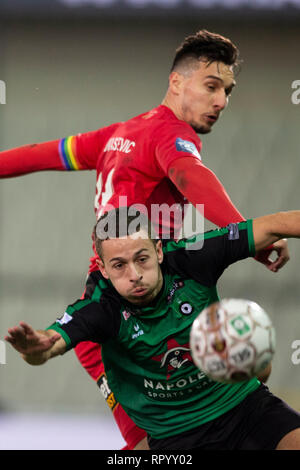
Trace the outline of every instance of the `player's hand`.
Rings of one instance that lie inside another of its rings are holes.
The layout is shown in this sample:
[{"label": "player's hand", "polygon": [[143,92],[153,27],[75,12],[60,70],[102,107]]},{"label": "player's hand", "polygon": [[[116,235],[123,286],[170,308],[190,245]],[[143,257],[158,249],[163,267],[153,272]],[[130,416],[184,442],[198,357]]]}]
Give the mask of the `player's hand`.
[{"label": "player's hand", "polygon": [[24,322],[20,322],[19,326],[17,326],[8,329],[9,336],[6,336],[5,339],[7,341],[21,354],[26,356],[29,355],[39,355],[51,349],[54,344],[62,337],[59,333],[49,336],[34,330],[31,326]]},{"label": "player's hand", "polygon": [[[260,251],[256,253],[255,259],[265,265],[271,272],[276,272],[280,269],[288,262],[290,258],[287,240],[285,239],[281,239],[274,243],[270,249],[265,249]],[[274,251],[277,252],[277,257],[273,262],[270,258],[270,256]]]}]

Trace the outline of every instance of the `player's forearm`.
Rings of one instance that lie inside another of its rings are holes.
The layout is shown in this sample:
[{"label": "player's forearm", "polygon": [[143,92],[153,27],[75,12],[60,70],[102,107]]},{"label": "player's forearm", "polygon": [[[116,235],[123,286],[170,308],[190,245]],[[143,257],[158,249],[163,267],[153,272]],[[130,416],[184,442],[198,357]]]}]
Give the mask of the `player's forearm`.
[{"label": "player's forearm", "polygon": [[19,176],[37,171],[50,170],[65,170],[59,152],[59,140],[37,144],[28,145],[5,151],[0,152],[0,178],[5,178]]},{"label": "player's forearm", "polygon": [[32,354],[20,353],[20,354],[24,361],[31,365],[41,365],[45,363],[50,359],[50,355],[48,351],[43,351],[45,352]]},{"label": "player's forearm", "polygon": [[300,211],[289,211],[285,212],[281,212],[257,218],[253,220],[253,228],[254,240],[256,251],[258,251],[264,248],[282,238],[300,238]]},{"label": "player's forearm", "polygon": [[220,227],[245,220],[244,218],[232,202],[220,181],[212,171],[207,168],[195,159],[180,159],[176,160],[169,170],[169,176],[173,182],[183,195],[195,206],[198,204],[204,204],[204,217]]}]

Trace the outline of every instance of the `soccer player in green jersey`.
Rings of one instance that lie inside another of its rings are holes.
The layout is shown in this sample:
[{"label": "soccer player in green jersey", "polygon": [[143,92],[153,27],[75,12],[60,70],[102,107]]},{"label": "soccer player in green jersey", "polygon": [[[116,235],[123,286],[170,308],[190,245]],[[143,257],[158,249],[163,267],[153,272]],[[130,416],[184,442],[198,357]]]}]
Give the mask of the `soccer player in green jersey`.
[{"label": "soccer player in green jersey", "polygon": [[99,271],[91,273],[85,298],[69,306],[64,314],[46,330],[35,330],[25,322],[9,330],[6,338],[29,364],[38,365],[59,354],[63,354],[81,341],[90,340],[102,344],[103,358],[109,383],[118,401],[136,424],[147,431],[149,446],[152,450],[215,449],[300,449],[300,415],[272,393],[256,378],[234,384],[225,384],[213,381],[194,365],[190,354],[189,333],[193,321],[204,308],[218,300],[216,284],[225,269],[232,263],[255,255],[257,251],[284,237],[300,238],[300,211],[283,212],[250,220],[176,242],[157,239],[147,218],[137,213],[128,217],[128,207],[111,211],[99,219],[95,231],[96,248],[99,255]]}]

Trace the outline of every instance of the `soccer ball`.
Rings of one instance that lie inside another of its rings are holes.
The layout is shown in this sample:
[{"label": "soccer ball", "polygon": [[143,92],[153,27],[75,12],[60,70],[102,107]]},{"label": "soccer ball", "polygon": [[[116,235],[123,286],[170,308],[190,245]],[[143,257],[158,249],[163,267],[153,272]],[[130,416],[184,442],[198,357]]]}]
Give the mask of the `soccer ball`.
[{"label": "soccer ball", "polygon": [[209,377],[215,381],[227,383],[235,383],[248,380],[261,372],[271,361],[275,351],[275,331],[269,316],[257,303],[242,299],[223,299],[222,301],[214,303],[202,311],[194,321],[190,333],[190,343],[191,353],[194,363]]}]

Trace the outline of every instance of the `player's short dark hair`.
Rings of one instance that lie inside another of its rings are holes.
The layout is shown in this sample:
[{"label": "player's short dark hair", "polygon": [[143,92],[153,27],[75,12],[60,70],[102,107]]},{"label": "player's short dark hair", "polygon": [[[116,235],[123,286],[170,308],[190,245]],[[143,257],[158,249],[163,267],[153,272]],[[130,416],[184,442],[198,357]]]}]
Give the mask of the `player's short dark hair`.
[{"label": "player's short dark hair", "polygon": [[201,60],[205,61],[209,64],[213,62],[222,62],[229,66],[234,66],[235,68],[240,65],[239,58],[239,50],[231,40],[219,34],[210,32],[206,30],[201,30],[187,37],[177,49],[173,63],[171,68],[171,72],[184,62],[193,59],[198,61]]},{"label": "player's short dark hair", "polygon": [[102,242],[107,239],[124,237],[132,235],[143,231],[152,242],[155,245],[158,240],[157,234],[151,222],[145,213],[141,212],[134,206],[126,206],[118,208],[106,212],[99,218],[94,228],[93,237],[97,254],[102,258]]}]

